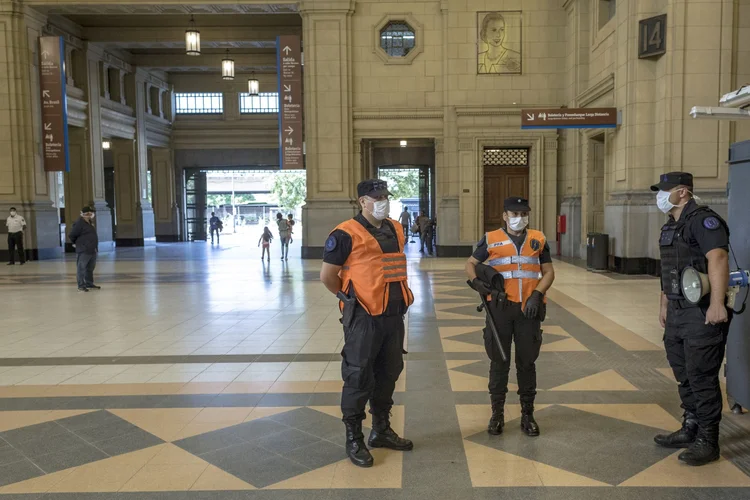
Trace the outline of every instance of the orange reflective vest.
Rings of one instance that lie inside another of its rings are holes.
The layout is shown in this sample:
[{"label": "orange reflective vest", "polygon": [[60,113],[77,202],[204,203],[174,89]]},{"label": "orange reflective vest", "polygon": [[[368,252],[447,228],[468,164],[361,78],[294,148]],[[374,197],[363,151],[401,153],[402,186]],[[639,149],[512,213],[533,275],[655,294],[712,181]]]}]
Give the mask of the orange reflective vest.
[{"label": "orange reflective vest", "polygon": [[541,269],[540,256],[546,243],[546,238],[542,232],[530,229],[526,231],[526,237],[520,251],[512,240],[502,228],[497,230],[487,233],[486,238],[489,260],[485,263],[503,275],[507,299],[513,302],[520,303],[524,309],[526,302],[536,288],[542,276]]},{"label": "orange reflective vest", "polygon": [[[401,225],[396,221],[388,219],[393,225],[398,241],[399,252],[393,253],[383,253],[379,243],[362,224],[351,218],[339,225],[336,229],[346,232],[352,239],[352,250],[339,275],[342,280],[342,288],[345,293],[351,293],[352,287],[359,303],[371,316],[377,316],[384,313],[389,301],[390,283],[400,283],[403,293],[404,300],[408,308],[413,302],[413,295],[407,284],[407,264],[404,252],[405,241],[403,231],[396,229]],[[343,311],[343,301],[339,306]]]}]

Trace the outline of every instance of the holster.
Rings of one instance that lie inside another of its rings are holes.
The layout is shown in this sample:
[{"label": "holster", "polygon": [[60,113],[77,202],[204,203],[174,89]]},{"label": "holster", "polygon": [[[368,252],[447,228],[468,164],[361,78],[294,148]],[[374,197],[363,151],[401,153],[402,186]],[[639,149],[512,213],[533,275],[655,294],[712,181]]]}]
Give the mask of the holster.
[{"label": "holster", "polygon": [[342,302],[344,304],[343,309],[343,315],[340,321],[344,327],[348,329],[351,325],[353,321],[354,315],[357,305],[357,299],[354,297],[350,297],[345,294],[341,291],[337,292],[337,296]]},{"label": "holster", "polygon": [[498,290],[493,290],[491,293],[492,302],[496,308],[503,309],[507,306],[507,295],[504,291]]}]

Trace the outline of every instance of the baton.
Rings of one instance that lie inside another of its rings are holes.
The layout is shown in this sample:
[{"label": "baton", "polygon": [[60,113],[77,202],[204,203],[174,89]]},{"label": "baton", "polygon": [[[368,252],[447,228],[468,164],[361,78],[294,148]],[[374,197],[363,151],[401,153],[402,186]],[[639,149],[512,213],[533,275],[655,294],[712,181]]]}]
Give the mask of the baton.
[{"label": "baton", "polygon": [[[501,357],[503,362],[507,362],[507,356],[500,341],[498,332],[495,323],[494,318],[490,310],[489,305],[486,298],[483,294],[479,293],[482,303],[481,305],[477,307],[477,311],[480,312],[484,310],[489,320],[491,331],[499,351]],[[467,284],[473,289],[472,282],[467,280]]]}]

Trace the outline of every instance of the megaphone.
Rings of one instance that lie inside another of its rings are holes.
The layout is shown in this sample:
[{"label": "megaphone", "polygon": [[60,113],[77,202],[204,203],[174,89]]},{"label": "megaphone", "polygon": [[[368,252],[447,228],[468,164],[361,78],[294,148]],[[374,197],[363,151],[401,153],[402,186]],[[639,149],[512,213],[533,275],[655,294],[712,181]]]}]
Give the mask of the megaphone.
[{"label": "megaphone", "polygon": [[[710,292],[710,282],[707,274],[698,272],[695,268],[688,266],[683,271],[681,277],[681,285],[684,298],[690,305],[696,305],[700,302],[702,298]],[[750,281],[750,271],[746,270],[736,270],[729,273],[729,283],[727,293],[727,306],[734,311],[736,301],[736,297],[741,288],[747,288]],[[742,310],[734,312],[740,314],[744,312],[745,306],[743,302]]]}]

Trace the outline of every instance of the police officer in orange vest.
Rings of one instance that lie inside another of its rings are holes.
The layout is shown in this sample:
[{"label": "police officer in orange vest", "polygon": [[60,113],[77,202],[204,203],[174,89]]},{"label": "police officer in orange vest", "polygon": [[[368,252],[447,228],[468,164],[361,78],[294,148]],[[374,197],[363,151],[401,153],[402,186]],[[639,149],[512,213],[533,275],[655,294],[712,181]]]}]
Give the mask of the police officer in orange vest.
[{"label": "police officer in orange vest", "polygon": [[[489,304],[504,352],[509,354],[512,341],[515,342],[515,360],[522,412],[521,425],[523,432],[530,436],[538,436],[540,431],[533,415],[536,390],[536,375],[535,362],[539,355],[542,342],[541,324],[546,314],[545,294],[554,281],[554,272],[549,248],[544,233],[527,228],[530,209],[527,199],[512,197],[505,200],[503,218],[507,227],[487,233],[466,265],[466,272],[475,289],[491,298],[489,286],[477,277],[475,266],[480,263],[487,264],[503,275],[506,300],[502,302],[494,301]],[[493,435],[502,434],[504,426],[504,408],[511,360],[503,361],[489,325],[484,330],[485,349],[490,359],[489,387],[492,409],[492,415],[488,425],[488,432]]]},{"label": "police officer in orange vest", "polygon": [[391,427],[389,419],[395,385],[403,369],[404,317],[408,307],[413,303],[413,295],[407,284],[407,269],[404,251],[405,238],[399,222],[388,219],[390,194],[385,181],[375,179],[361,182],[357,188],[361,212],[355,217],[340,224],[327,238],[320,278],[327,288],[339,298],[343,317],[345,343],[342,352],[342,375],[344,383],[341,405],[346,431],[346,451],[351,461],[359,467],[371,467],[374,459],[365,445],[362,427],[366,405],[369,400],[373,423],[368,443],[371,448],[380,447],[404,451],[411,450],[414,443],[398,436]]}]

